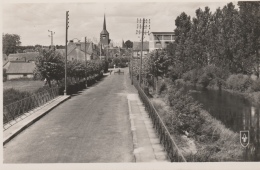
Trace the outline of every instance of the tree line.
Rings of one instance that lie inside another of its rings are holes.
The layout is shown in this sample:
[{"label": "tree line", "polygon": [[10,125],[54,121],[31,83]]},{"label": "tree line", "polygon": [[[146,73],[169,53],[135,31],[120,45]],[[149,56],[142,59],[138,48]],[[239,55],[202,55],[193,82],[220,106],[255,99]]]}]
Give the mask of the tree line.
[{"label": "tree line", "polygon": [[184,12],[177,17],[175,21],[176,28],[175,31],[176,38],[175,43],[171,45],[171,49],[168,50],[169,54],[173,56],[172,62],[173,66],[179,68],[178,72],[183,73],[193,69],[204,67],[208,65],[213,65],[224,70],[226,70],[233,74],[239,74],[237,73],[248,74],[255,73],[259,78],[259,72],[260,56],[259,52],[260,48],[260,2],[238,2],[238,10],[233,3],[229,3],[222,8],[218,8],[213,14],[207,6],[204,10],[200,8],[196,10],[196,15],[193,19]]},{"label": "tree line", "polygon": [[[54,49],[46,50],[42,49],[44,50],[41,50],[38,57],[37,56],[36,64],[36,68],[34,74],[36,79],[45,79],[49,86],[50,87],[52,86],[51,81],[55,80],[57,85],[58,85],[62,84],[60,82],[64,80],[65,70],[65,60],[63,56]],[[71,61],[67,61],[67,76],[71,83],[77,83],[81,81],[82,80],[93,80],[95,79],[102,74],[108,70],[106,61],[102,60],[89,60],[85,62],[77,60],[73,60]]]}]

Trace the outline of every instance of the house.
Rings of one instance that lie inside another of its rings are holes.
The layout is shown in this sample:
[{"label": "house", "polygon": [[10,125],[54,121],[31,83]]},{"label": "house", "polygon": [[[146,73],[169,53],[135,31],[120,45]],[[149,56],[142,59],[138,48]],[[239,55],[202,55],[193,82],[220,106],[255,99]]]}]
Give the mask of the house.
[{"label": "house", "polygon": [[[91,42],[87,42],[86,44],[83,42],[75,42],[71,41],[68,43],[67,50],[67,59],[71,61],[73,60],[77,60],[82,61],[95,59],[99,59],[100,54],[100,50],[98,46],[95,44]],[[65,56],[65,49],[56,49],[56,51],[60,53],[63,56]],[[86,52],[86,59],[85,58],[85,50]]]},{"label": "house", "polygon": [[166,48],[168,44],[175,41],[175,33],[173,32],[151,32],[149,39],[149,51],[152,51],[156,49],[161,49]]},{"label": "house", "polygon": [[7,76],[7,80],[15,79],[20,78],[33,78],[33,73],[36,67],[35,63],[33,62],[14,61],[11,61],[9,66],[6,72]]},{"label": "house", "polygon": [[[138,57],[141,56],[141,44],[142,46],[141,42],[133,42],[133,55],[134,57]],[[146,56],[148,54],[149,50],[149,43],[150,42],[147,41],[143,42],[143,56]]]}]

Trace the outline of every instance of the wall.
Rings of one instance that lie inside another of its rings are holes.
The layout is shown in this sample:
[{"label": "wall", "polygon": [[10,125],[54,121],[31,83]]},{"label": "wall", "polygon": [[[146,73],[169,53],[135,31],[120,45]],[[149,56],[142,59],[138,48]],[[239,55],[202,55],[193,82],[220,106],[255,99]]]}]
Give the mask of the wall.
[{"label": "wall", "polygon": [[15,79],[22,78],[33,78],[33,74],[27,74],[27,76],[23,76],[23,74],[7,74],[7,80]]}]

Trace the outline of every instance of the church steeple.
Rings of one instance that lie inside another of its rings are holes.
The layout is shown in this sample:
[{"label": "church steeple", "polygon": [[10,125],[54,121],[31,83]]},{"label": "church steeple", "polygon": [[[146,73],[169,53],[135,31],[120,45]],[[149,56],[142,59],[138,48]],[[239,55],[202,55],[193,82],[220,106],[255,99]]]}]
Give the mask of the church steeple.
[{"label": "church steeple", "polygon": [[106,24],[105,13],[104,16],[104,21],[103,26],[103,30],[106,30]]},{"label": "church steeple", "polygon": [[101,31],[100,36],[100,41],[102,45],[107,46],[108,46],[110,42],[108,30],[107,32],[106,27],[106,22],[105,13],[104,15],[103,30]]}]

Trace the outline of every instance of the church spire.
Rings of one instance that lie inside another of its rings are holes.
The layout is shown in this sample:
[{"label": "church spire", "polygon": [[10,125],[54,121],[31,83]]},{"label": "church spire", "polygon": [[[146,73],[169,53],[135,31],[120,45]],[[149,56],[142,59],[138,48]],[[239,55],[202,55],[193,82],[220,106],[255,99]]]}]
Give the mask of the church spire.
[{"label": "church spire", "polygon": [[106,30],[106,24],[105,13],[104,16],[104,21],[103,26],[103,30]]}]

